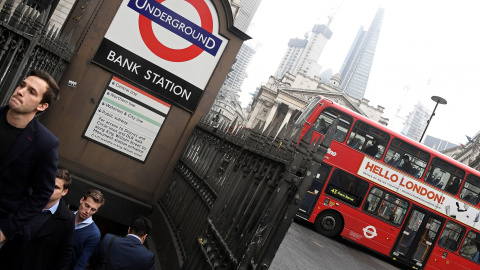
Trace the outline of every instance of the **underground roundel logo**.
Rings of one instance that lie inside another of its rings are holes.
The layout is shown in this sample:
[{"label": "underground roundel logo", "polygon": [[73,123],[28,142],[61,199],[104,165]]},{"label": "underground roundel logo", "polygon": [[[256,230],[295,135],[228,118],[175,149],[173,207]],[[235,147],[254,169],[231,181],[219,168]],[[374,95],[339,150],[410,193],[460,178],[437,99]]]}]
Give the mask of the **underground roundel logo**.
[{"label": "underground roundel logo", "polygon": [[364,228],[363,227],[364,236],[369,239],[373,238],[373,237],[377,236],[376,229],[374,226],[368,226]]},{"label": "underground roundel logo", "polygon": [[[203,51],[215,56],[219,49],[222,41],[212,33],[213,29],[213,23],[212,14],[208,6],[204,0],[184,0],[194,8],[200,17],[201,22],[200,26],[194,23],[188,18],[181,15],[163,5],[166,0],[130,0],[128,4],[129,7],[139,13],[139,28],[140,34],[145,44],[152,53],[165,60],[173,62],[185,62],[193,59],[200,55]],[[183,49],[175,49],[168,47],[162,43],[154,33],[154,24],[161,26],[179,37],[193,44]]]}]

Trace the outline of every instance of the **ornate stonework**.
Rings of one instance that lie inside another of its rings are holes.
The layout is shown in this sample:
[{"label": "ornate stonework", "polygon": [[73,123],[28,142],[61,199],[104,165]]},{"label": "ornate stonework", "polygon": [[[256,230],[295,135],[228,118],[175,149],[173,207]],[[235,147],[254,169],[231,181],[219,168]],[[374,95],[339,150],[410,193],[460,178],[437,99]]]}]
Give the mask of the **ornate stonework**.
[{"label": "ornate stonework", "polygon": [[369,100],[357,100],[344,94],[340,90],[340,74],[335,74],[327,84],[317,77],[313,78],[307,77],[303,72],[299,72],[296,77],[288,73],[281,79],[277,79],[271,76],[266,84],[261,86],[258,90],[252,102],[251,109],[246,121],[246,127],[254,127],[257,123],[266,124],[275,119],[282,119],[285,123],[295,116],[315,97],[321,95],[358,113],[366,116],[384,125],[388,125],[388,119],[382,117],[384,107],[380,106],[376,108],[368,105]]}]

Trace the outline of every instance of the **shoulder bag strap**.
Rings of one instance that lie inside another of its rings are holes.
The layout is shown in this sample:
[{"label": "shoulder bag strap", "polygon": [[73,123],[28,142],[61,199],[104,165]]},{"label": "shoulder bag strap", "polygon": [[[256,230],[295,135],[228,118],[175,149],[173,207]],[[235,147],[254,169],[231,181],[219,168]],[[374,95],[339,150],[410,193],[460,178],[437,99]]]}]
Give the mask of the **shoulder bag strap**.
[{"label": "shoulder bag strap", "polygon": [[100,269],[105,270],[108,262],[110,250],[114,240],[117,236],[113,236],[111,240],[109,242],[105,256],[103,261],[102,262],[102,268]]}]

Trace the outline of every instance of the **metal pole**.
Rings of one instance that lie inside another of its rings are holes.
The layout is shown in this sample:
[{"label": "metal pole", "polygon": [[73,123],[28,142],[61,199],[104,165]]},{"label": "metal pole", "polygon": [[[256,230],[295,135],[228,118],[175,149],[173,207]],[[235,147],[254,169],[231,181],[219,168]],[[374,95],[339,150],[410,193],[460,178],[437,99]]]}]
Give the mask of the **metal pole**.
[{"label": "metal pole", "polygon": [[432,96],[431,99],[436,102],[436,105],[433,111],[429,120],[427,120],[427,124],[419,141],[421,143],[422,140],[425,134],[431,120],[435,114],[435,111],[439,103],[442,104],[447,104],[447,102],[444,98],[437,96]]},{"label": "metal pole", "polygon": [[429,120],[427,120],[427,124],[419,141],[421,144],[421,142],[428,127],[431,120],[435,114],[435,111],[439,103],[437,102],[435,107],[433,111]]}]

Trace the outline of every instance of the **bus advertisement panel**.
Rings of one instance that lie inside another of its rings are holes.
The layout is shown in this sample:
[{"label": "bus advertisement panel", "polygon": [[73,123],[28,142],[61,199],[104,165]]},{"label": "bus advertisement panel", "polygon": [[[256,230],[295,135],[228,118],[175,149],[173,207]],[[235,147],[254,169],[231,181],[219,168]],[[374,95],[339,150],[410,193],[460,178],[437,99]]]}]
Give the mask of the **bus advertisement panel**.
[{"label": "bus advertisement panel", "polygon": [[475,207],[470,207],[470,205],[456,199],[449,194],[433,188],[411,177],[378,162],[366,156],[359,168],[358,175],[362,176],[374,182],[432,209],[433,210],[440,212],[476,229],[480,229],[479,219],[480,215],[480,210]]}]

